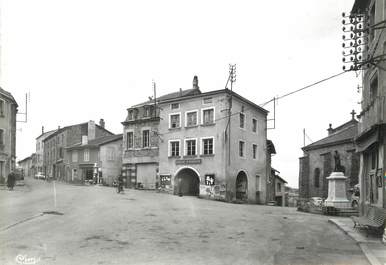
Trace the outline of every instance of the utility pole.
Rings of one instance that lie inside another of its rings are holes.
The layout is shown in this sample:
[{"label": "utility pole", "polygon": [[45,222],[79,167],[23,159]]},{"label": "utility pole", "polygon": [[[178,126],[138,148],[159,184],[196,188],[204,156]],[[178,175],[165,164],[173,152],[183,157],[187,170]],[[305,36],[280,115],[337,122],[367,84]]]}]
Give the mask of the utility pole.
[{"label": "utility pole", "polygon": [[231,89],[229,101],[228,118],[228,163],[230,166],[231,162],[231,124],[232,108],[233,84],[236,80],[236,66],[235,64],[231,65],[230,63],[229,68],[229,76],[227,84],[230,80],[231,86],[230,84]]}]

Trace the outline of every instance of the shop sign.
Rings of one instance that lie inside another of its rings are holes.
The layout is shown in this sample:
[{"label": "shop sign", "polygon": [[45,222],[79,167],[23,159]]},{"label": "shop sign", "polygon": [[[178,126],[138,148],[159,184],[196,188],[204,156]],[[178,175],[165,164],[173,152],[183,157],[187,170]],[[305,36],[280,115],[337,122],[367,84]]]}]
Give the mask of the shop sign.
[{"label": "shop sign", "polygon": [[184,165],[197,164],[201,164],[201,159],[180,159],[175,161],[176,165]]}]

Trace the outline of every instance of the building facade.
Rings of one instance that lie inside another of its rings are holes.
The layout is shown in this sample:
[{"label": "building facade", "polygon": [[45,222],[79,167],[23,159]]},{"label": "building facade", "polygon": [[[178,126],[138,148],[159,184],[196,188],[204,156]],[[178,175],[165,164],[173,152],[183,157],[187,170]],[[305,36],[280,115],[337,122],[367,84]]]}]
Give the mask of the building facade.
[{"label": "building facade", "polygon": [[68,147],[67,146],[66,151],[69,157],[68,168],[71,173],[71,177],[70,182],[79,183],[83,183],[87,182],[92,183],[103,183],[108,184],[104,181],[108,179],[109,184],[112,185],[112,179],[117,177],[121,172],[121,144],[118,142],[122,140],[122,135],[108,135],[88,141],[88,140],[85,136],[82,142]]},{"label": "building facade", "polygon": [[19,161],[18,160],[18,165],[22,170],[25,178],[26,177],[32,177],[34,176],[33,165],[33,155],[31,155]]},{"label": "building facade", "polygon": [[[265,203],[266,197],[266,180],[267,176],[266,153],[266,120],[267,112],[253,103],[228,90],[219,90],[191,96],[185,96],[160,102],[161,118],[159,133],[163,140],[160,144],[160,154],[165,154],[160,157],[159,171],[161,179],[170,178],[171,185],[175,193],[179,193],[217,198],[229,201],[236,200],[261,203]],[[231,109],[231,115],[227,110]]]},{"label": "building facade", "polygon": [[[128,115],[123,123],[123,140],[122,173],[126,180],[127,186],[133,188],[154,189],[159,187],[160,181],[158,172],[159,168],[159,144],[162,139],[159,133],[160,121],[160,108],[155,107],[154,101],[149,101],[131,107],[127,109]],[[195,95],[201,93],[197,86],[195,88],[165,95],[158,98],[156,102],[160,102],[182,96]]]},{"label": "building facade", "polygon": [[10,171],[14,170],[16,165],[16,118],[17,110],[18,106],[16,101],[10,93],[0,88],[0,183],[4,183]]},{"label": "building facade", "polygon": [[282,178],[279,176],[280,172],[275,169],[271,167],[271,175],[268,181],[267,182],[267,193],[269,193],[267,202],[274,204],[278,206],[282,206],[282,207],[286,206],[288,199],[286,196],[286,186],[287,182]]},{"label": "building facade", "polygon": [[[142,152],[147,133],[143,131],[150,130],[155,146],[150,145],[147,152],[154,152],[149,155],[140,156],[136,155],[127,156],[127,149],[123,158],[123,167],[132,161],[140,161],[151,165],[148,174],[156,187],[158,185],[163,189],[176,194],[191,195],[231,201],[237,200],[258,203],[266,203],[266,180],[270,170],[267,166],[267,152],[266,121],[267,111],[237,94],[226,89],[203,93],[199,90],[197,76],[193,80],[193,88],[189,90],[183,90],[157,99],[157,109],[159,116],[151,127],[144,124],[134,132],[134,141],[128,127],[129,123],[124,123],[124,146],[133,146],[131,142],[138,142],[141,149],[135,150],[138,145],[130,152]],[[136,167],[138,181],[138,167]],[[135,134],[139,139],[135,140]]]},{"label": "building facade", "polygon": [[121,168],[122,170],[122,155],[123,145],[122,147],[123,139],[122,141],[123,135],[121,134],[113,137],[109,140],[104,142],[99,145],[99,154],[100,159],[99,164],[99,173],[102,183],[106,185],[112,186],[114,180],[122,173]]},{"label": "building facade", "polygon": [[328,129],[328,136],[302,148],[304,155],[299,160],[300,164],[299,181],[299,196],[303,199],[308,199],[312,197],[317,197],[328,198],[328,182],[327,177],[335,170],[336,162],[334,158],[338,158],[336,154],[338,154],[341,167],[341,169],[347,178],[347,190],[354,187],[354,185],[358,184],[359,162],[359,157],[355,150],[355,145],[354,141],[358,130],[358,123],[354,116],[354,112],[352,112],[352,119],[344,124],[334,129],[330,126]]},{"label": "building facade", "polygon": [[379,61],[375,58],[383,58],[386,52],[386,35],[382,34],[383,30],[375,26],[386,19],[385,2],[380,0],[356,0],[351,11],[351,16],[364,16],[366,20],[364,25],[368,25],[367,31],[363,32],[367,35],[368,42],[367,47],[363,52],[363,58],[368,58],[368,63],[363,71],[361,111],[358,116],[359,120],[359,131],[356,140],[356,150],[360,155],[360,167],[359,174],[361,195],[359,204],[362,215],[369,206],[373,206],[382,208],[386,208],[386,102],[386,71],[384,70],[386,66],[386,61],[383,59]]},{"label": "building facade", "polygon": [[36,138],[36,153],[35,151],[36,157],[35,174],[42,173],[40,174],[44,174],[44,141],[47,137],[56,132],[56,130],[52,130],[47,132],[44,132],[44,127],[42,127],[42,131],[41,135]]},{"label": "building facade", "polygon": [[68,126],[60,128],[43,140],[44,156],[43,154],[44,164],[44,172],[45,176],[59,180],[70,182],[73,180],[73,172],[70,167],[70,164],[72,160],[72,153],[71,155],[67,152],[67,148],[74,145],[79,144],[103,137],[113,135],[113,134],[104,128],[104,122],[102,119],[99,126],[92,121],[80,124]]}]

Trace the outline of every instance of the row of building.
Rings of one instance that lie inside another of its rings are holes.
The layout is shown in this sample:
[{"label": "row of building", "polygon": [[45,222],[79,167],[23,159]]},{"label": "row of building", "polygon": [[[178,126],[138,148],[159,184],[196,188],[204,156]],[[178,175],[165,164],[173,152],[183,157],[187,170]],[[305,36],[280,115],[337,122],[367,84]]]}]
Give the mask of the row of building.
[{"label": "row of building", "polygon": [[[384,57],[386,50],[386,36],[383,32],[382,25],[386,22],[385,1],[379,0],[356,0],[347,19],[351,23],[356,23],[363,20],[363,29],[352,26],[352,36],[357,36],[356,44],[362,50],[356,50],[360,56],[352,57],[355,63],[352,70],[360,70],[362,74],[362,90],[361,111],[356,117],[358,121],[354,117],[354,112],[351,120],[344,124],[334,129],[330,126],[327,137],[310,145],[303,147],[304,156],[300,158],[300,174],[299,181],[300,197],[307,198],[316,196],[327,197],[328,189],[326,179],[334,168],[334,160],[335,150],[339,154],[342,168],[348,178],[347,184],[351,187],[359,183],[360,191],[360,197],[359,208],[362,215],[370,207],[386,208],[386,69],[386,61]],[[357,40],[364,41],[365,46]]]},{"label": "row of building", "polygon": [[16,101],[13,96],[9,92],[4,90],[5,89],[0,88],[0,185],[6,182],[6,178],[11,171],[15,169],[16,163],[16,116],[18,105]]},{"label": "row of building", "polygon": [[119,174],[123,175],[128,188],[161,189],[167,192],[194,195],[228,201],[236,200],[263,204],[274,201],[284,206],[285,182],[271,166],[271,156],[277,152],[272,142],[267,139],[267,111],[251,101],[227,89],[213,91],[202,93],[198,85],[198,79],[195,75],[192,88],[165,95],[127,108],[127,116],[122,123],[123,131],[121,135],[115,135],[106,129],[103,118],[97,125],[94,121],[69,126],[46,132],[42,128],[42,134],[36,138],[36,153],[18,162],[27,175],[43,174],[48,177],[74,183],[97,182],[110,185]]}]

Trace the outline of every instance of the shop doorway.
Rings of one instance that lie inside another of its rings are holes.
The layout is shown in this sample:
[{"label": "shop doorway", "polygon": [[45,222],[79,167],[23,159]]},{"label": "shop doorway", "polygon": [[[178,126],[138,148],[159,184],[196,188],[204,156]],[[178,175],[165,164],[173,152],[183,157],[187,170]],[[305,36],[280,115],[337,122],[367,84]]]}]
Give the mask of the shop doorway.
[{"label": "shop doorway", "polygon": [[246,173],[244,171],[240,171],[237,176],[236,181],[236,199],[238,200],[247,201],[248,197],[248,181]]}]

